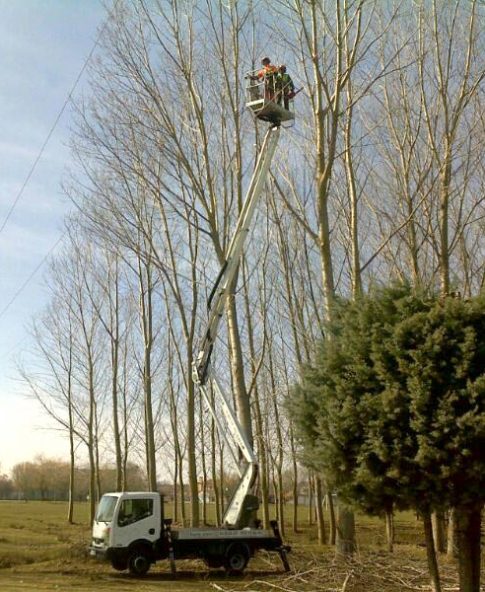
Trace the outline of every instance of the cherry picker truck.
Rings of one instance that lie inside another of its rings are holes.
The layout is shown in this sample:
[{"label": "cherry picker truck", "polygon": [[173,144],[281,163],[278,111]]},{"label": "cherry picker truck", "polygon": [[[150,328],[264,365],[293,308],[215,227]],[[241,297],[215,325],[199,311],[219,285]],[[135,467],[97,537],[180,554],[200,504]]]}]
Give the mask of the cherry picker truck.
[{"label": "cherry picker truck", "polygon": [[[110,561],[113,568],[122,571],[128,569],[132,575],[143,576],[157,560],[168,559],[175,574],[176,559],[201,558],[211,568],[223,567],[228,573],[241,573],[252,556],[261,549],[279,554],[285,570],[290,570],[287,554],[291,547],[284,545],[276,521],[271,522],[271,530],[264,530],[255,515],[259,505],[258,498],[251,493],[257,476],[258,465],[256,456],[237,418],[230,400],[210,368],[211,355],[232,283],[238,268],[254,214],[266,180],[279,138],[282,124],[293,120],[293,113],[270,99],[262,81],[254,81],[255,77],[248,73],[247,104],[257,119],[270,123],[266,132],[233,237],[228,248],[227,257],[209,300],[210,311],[206,330],[192,369],[192,378],[203,396],[221,435],[227,442],[240,473],[240,481],[224,515],[222,527],[190,528],[172,528],[172,520],[165,516],[163,496],[155,492],[116,492],[102,495],[93,525],[90,555]],[[228,431],[244,459],[245,465],[241,468],[226,431]],[[214,398],[209,394],[212,386]]]}]

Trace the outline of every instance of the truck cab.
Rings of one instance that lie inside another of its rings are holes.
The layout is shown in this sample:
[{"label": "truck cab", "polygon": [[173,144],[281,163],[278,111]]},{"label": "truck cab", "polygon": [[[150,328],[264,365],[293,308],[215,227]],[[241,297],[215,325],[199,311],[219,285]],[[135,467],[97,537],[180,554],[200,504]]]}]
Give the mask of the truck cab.
[{"label": "truck cab", "polygon": [[143,548],[149,561],[153,556],[154,544],[163,539],[162,535],[164,530],[163,499],[160,494],[147,492],[133,492],[125,493],[117,492],[104,494],[100,501],[93,525],[93,537],[90,549],[91,555],[108,559],[116,570],[129,569],[136,572],[140,570],[141,565],[136,566],[136,559],[131,556]]}]

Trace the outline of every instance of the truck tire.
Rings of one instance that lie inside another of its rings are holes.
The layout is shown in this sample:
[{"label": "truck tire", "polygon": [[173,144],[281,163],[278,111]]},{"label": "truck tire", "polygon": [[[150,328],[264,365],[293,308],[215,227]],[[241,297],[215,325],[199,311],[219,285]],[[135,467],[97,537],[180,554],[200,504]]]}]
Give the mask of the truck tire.
[{"label": "truck tire", "polygon": [[128,559],[128,569],[131,575],[140,577],[145,575],[149,570],[151,563],[149,556],[149,551],[142,547],[135,547],[130,553]]},{"label": "truck tire", "polygon": [[115,570],[119,571],[123,571],[127,569],[128,565],[126,558],[125,558],[116,557],[111,559],[111,565]]},{"label": "truck tire", "polygon": [[246,567],[249,560],[250,554],[249,547],[245,544],[236,543],[229,546],[226,552],[224,564],[224,567],[227,573],[234,575],[241,574]]}]

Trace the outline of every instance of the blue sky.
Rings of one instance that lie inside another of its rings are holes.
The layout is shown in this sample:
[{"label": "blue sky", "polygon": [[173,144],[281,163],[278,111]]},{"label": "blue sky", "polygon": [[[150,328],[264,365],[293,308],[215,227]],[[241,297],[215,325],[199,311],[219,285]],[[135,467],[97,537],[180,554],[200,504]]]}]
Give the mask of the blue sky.
[{"label": "blue sky", "polygon": [[[100,0],[0,0],[0,228],[13,203],[95,41],[98,29],[104,22],[106,11]],[[36,169],[6,226],[0,234],[0,472],[8,471],[17,462],[31,459],[39,453],[61,457],[67,457],[67,441],[49,428],[53,427],[36,403],[28,399],[16,379],[15,362],[29,348],[28,327],[32,318],[47,302],[47,293],[42,268],[6,311],[2,312],[20,288],[61,236],[63,217],[70,207],[61,190],[61,183],[70,161],[68,142],[69,138],[70,112],[68,107],[64,113]],[[82,79],[74,96],[82,94],[84,84]]]}]

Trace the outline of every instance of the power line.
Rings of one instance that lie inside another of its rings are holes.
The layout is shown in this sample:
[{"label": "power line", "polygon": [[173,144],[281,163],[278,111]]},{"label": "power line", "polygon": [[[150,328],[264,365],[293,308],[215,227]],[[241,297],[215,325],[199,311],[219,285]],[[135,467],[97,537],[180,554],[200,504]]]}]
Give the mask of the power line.
[{"label": "power line", "polygon": [[62,240],[66,234],[64,232],[61,236],[51,248],[36,267],[30,274],[21,286],[17,290],[14,295],[10,300],[0,312],[0,319],[7,312],[10,307],[26,287],[28,284],[37,273],[51,254]]},{"label": "power line", "polygon": [[16,343],[17,344],[12,347],[10,347],[8,352],[1,356],[0,357],[0,362],[12,357],[28,339],[29,335],[24,335],[21,340]]},{"label": "power line", "polygon": [[[63,104],[40,149],[38,154],[33,163],[21,188],[7,214],[0,228],[0,233],[3,231],[10,218],[35,170],[51,137],[82,77],[90,61],[109,22],[111,15],[117,4],[118,0],[114,0],[113,8],[109,13],[94,42],[89,53],[84,62]],[[2,318],[41,268],[49,257],[57,247],[64,237],[66,233],[63,233],[23,283],[17,290],[13,296],[0,312],[0,318]]]},{"label": "power line", "polygon": [[26,177],[7,214],[0,228],[0,233],[3,231],[18,203],[37,166],[52,135],[56,128],[82,77],[91,59],[108,24],[111,14],[111,10],[97,36],[93,45],[78,74],[72,86],[43,143]]}]

